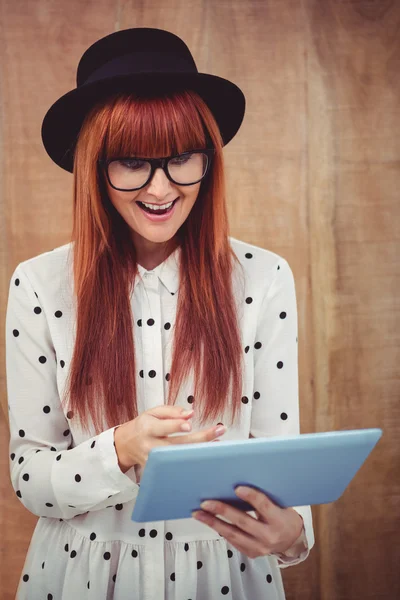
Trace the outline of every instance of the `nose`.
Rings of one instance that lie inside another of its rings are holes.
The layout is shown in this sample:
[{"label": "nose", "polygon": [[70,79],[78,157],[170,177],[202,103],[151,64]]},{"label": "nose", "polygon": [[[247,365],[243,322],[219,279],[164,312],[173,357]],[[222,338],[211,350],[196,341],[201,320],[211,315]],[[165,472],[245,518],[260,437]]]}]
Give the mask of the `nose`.
[{"label": "nose", "polygon": [[161,167],[160,167],[155,170],[152,178],[149,182],[146,187],[148,192],[156,197],[162,198],[166,196],[171,188],[173,187],[173,183],[170,181]]}]

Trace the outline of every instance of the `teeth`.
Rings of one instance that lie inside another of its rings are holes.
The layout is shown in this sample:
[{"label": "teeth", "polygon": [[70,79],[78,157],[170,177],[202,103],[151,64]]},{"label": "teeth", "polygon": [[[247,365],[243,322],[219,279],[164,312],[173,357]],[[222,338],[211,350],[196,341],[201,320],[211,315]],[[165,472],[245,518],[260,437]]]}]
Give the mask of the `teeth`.
[{"label": "teeth", "polygon": [[143,205],[150,209],[154,211],[157,211],[167,209],[171,206],[172,206],[173,202],[159,206],[160,207],[155,208],[154,205],[144,203],[143,201],[142,203]]}]

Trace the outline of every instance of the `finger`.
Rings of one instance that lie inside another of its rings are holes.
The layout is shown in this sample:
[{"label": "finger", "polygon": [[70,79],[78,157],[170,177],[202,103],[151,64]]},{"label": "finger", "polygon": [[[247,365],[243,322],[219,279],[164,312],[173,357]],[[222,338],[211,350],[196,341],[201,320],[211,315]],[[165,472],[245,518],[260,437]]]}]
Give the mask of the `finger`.
[{"label": "finger", "polygon": [[176,443],[182,444],[193,443],[199,443],[212,441],[224,433],[224,431],[220,434],[216,434],[216,427],[212,427],[204,430],[187,435],[182,435],[171,438],[171,443],[175,444]]},{"label": "finger", "polygon": [[200,511],[195,518],[212,528],[220,535],[226,539],[229,543],[235,547],[242,553],[252,558],[266,554],[268,553],[262,550],[261,549],[263,545],[259,540],[260,533],[258,530],[258,537],[248,534],[247,532],[233,524],[230,524],[207,512]]},{"label": "finger", "polygon": [[212,501],[214,506],[213,508],[201,505],[200,509],[213,516],[219,515],[227,519],[236,527],[241,531],[254,538],[261,541],[266,535],[266,524],[261,522],[253,516],[248,514],[242,510],[235,508],[228,504],[217,501]]},{"label": "finger", "polygon": [[188,424],[191,428],[191,424],[188,420],[180,418],[178,420],[177,418],[173,419],[169,418],[170,419],[154,419],[151,424],[151,429],[149,433],[155,437],[164,437],[174,433],[181,432],[182,425]]},{"label": "finger", "polygon": [[[173,405],[161,405],[156,407],[155,407],[146,411],[149,415],[159,418],[157,419],[165,419],[181,417],[181,418],[185,418],[184,409],[182,407]],[[190,412],[193,413],[193,408]],[[189,416],[189,412],[186,416]]]}]

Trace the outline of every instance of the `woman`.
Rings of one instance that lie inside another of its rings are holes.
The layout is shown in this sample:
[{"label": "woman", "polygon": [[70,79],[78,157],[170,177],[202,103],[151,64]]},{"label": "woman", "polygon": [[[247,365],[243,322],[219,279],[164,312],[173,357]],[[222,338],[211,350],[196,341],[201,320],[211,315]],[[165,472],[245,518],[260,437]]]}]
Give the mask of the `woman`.
[{"label": "woman", "polygon": [[[194,518],[140,524],[131,520],[141,472],[152,446],[299,433],[296,296],[292,271],[283,256],[229,237],[225,195],[222,149],[237,133],[245,111],[244,95],[234,83],[212,75],[199,73],[186,44],[174,34],[160,29],[142,28],[118,31],[97,41],[82,55],[77,72],[77,88],[64,95],[46,112],[41,133],[46,151],[55,163],[75,176],[72,242],[18,264],[11,278],[6,319],[6,358],[10,427],[10,469],[12,484],[21,503],[38,518],[18,586],[17,600],[128,599],[156,600],[285,598],[280,569],[304,561],[314,543],[310,506],[281,509],[255,489],[247,500],[256,509],[249,514],[219,502],[216,511],[205,510],[206,522]],[[186,420],[192,433],[182,433],[181,426]],[[225,425],[223,438],[214,426]],[[193,412],[182,416],[182,408]]]}]

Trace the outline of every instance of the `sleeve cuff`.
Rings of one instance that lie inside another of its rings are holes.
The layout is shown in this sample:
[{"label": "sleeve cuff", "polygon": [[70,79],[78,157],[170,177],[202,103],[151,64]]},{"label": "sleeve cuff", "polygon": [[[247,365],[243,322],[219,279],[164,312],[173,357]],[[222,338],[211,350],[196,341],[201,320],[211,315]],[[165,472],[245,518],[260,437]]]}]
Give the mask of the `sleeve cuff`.
[{"label": "sleeve cuff", "polygon": [[273,555],[278,559],[278,564],[282,569],[286,566],[293,565],[297,564],[305,560],[308,556],[310,551],[304,525],[302,531],[300,535],[291,547],[283,553],[277,553]]},{"label": "sleeve cuff", "polygon": [[102,460],[105,470],[112,479],[115,484],[121,491],[130,490],[135,490],[139,491],[139,487],[137,483],[135,470],[133,465],[129,470],[124,473],[121,470],[118,463],[118,456],[115,448],[114,431],[118,426],[118,425],[102,432],[99,436],[99,446]]}]

